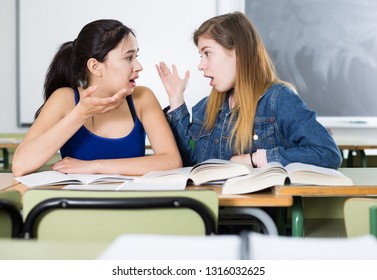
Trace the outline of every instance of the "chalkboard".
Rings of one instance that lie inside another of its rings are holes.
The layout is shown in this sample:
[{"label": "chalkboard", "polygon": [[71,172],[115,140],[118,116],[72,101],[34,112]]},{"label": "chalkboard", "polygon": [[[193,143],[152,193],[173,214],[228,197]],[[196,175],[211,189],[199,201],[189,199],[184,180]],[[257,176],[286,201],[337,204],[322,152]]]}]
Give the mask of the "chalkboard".
[{"label": "chalkboard", "polygon": [[154,65],[161,61],[176,64],[182,76],[187,69],[191,72],[190,84],[186,92],[186,101],[189,107],[210,92],[209,83],[197,69],[200,57],[197,49],[192,40],[192,35],[195,29],[205,20],[216,14],[216,0],[193,0],[187,1],[165,0],[154,1],[148,0],[104,0],[17,0],[17,29],[18,65],[17,69],[18,99],[18,118],[19,126],[29,126],[34,120],[34,113],[43,102],[43,85],[46,72],[52,58],[61,44],[65,42],[74,40],[83,26],[89,22],[102,18],[109,18],[119,20],[129,27],[135,30],[140,50],[139,59],[144,68],[136,84],[147,86],[152,89],[163,107],[168,104],[166,93],[158,76]]},{"label": "chalkboard", "polygon": [[246,0],[245,7],[246,13],[258,29],[282,79],[289,81],[298,88],[298,93],[308,106],[316,111],[319,116],[330,116],[341,117],[358,116],[377,117],[377,1],[361,0],[304,0]]}]

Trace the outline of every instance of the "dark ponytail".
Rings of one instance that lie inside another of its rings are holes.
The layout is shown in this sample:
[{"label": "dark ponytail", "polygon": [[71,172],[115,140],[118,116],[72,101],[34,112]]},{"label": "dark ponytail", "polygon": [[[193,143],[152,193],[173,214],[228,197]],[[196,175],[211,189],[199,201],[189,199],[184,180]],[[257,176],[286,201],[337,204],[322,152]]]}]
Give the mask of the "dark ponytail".
[{"label": "dark ponytail", "polygon": [[112,50],[130,33],[134,34],[132,30],[116,20],[101,19],[90,23],[83,27],[76,39],[73,41],[67,42],[62,45],[54,57],[48,69],[44,85],[44,104],[36,111],[35,118],[38,116],[42,108],[45,103],[55,90],[62,87],[69,87],[73,88],[81,86],[85,88],[89,85],[89,79],[88,75],[87,62],[90,58],[94,58],[100,62],[104,62],[108,53]]}]

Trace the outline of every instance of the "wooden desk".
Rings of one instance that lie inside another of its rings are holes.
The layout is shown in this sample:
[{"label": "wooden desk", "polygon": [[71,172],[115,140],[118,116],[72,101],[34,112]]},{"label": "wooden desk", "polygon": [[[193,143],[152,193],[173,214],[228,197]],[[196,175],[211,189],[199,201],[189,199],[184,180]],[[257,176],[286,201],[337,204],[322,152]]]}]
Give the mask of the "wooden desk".
[{"label": "wooden desk", "polygon": [[288,195],[276,195],[272,190],[272,189],[256,193],[249,194],[235,195],[223,195],[221,192],[222,188],[219,186],[207,185],[209,186],[190,186],[186,189],[196,189],[200,190],[205,189],[211,189],[217,192],[219,199],[219,206],[222,207],[289,207],[293,205],[293,200],[292,196]]},{"label": "wooden desk", "polygon": [[279,196],[293,196],[294,200],[292,208],[292,236],[303,236],[304,220],[304,209],[302,199],[302,197],[344,197],[367,196],[377,196],[377,168],[341,168],[338,170],[352,179],[355,185],[351,186],[324,186],[302,185],[278,186],[274,187],[275,194]]},{"label": "wooden desk", "polygon": [[[218,193],[220,209],[222,213],[227,213],[233,211],[231,213],[251,215],[259,219],[263,223],[264,223],[269,231],[275,233],[276,229],[275,223],[272,220],[265,212],[256,208],[261,207],[278,207],[278,209],[284,209],[293,205],[293,198],[289,195],[276,195],[272,190],[272,189],[252,194],[238,195],[223,195],[221,192],[221,186],[211,185],[206,186],[190,186],[186,189],[196,190],[211,189]],[[12,175],[8,173],[0,173],[0,185],[10,187],[9,190],[14,190],[18,191],[22,194],[29,189],[28,187],[15,181],[10,182],[11,177]],[[277,224],[277,231],[282,233],[285,221],[283,218],[283,214],[279,214],[276,222]],[[42,187],[44,188],[50,188],[57,189],[62,188],[62,186]],[[7,183],[3,182],[6,177]]]},{"label": "wooden desk", "polygon": [[4,137],[6,138],[0,138],[0,150],[2,150],[3,156],[3,158],[0,162],[3,162],[4,168],[4,169],[8,169],[9,167],[9,153],[8,149],[16,149],[22,140],[22,138],[8,138]]},{"label": "wooden desk", "polygon": [[354,167],[354,158],[353,154],[354,152],[360,156],[360,166],[363,167],[367,167],[367,157],[365,151],[365,150],[370,149],[377,149],[377,142],[375,139],[367,138],[368,139],[357,137],[351,137],[349,138],[335,139],[339,149],[342,151],[343,150],[348,150],[347,165],[347,167]]}]

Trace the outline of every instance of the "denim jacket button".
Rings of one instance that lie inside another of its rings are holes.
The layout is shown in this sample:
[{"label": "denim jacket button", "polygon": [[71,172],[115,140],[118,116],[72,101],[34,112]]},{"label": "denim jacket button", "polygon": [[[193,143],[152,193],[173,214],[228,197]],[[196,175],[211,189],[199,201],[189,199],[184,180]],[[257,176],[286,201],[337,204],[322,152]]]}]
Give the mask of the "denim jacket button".
[{"label": "denim jacket button", "polygon": [[219,142],[218,138],[217,140],[216,138],[214,141],[215,144],[218,144]]},{"label": "denim jacket button", "polygon": [[258,140],[259,136],[258,138],[258,135],[254,134],[256,135],[253,135],[253,140],[256,140],[254,141]]}]

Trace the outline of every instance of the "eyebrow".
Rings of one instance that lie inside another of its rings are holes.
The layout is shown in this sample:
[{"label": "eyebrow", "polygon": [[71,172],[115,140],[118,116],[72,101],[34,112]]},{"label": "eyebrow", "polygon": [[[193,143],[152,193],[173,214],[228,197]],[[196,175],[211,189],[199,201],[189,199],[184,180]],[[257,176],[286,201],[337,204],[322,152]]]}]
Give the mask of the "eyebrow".
[{"label": "eyebrow", "polygon": [[139,47],[138,49],[133,49],[129,50],[125,53],[122,55],[125,55],[131,53],[137,53],[139,51]]},{"label": "eyebrow", "polygon": [[211,48],[209,46],[205,46],[201,48],[200,51],[201,52],[205,50],[207,48]]}]

